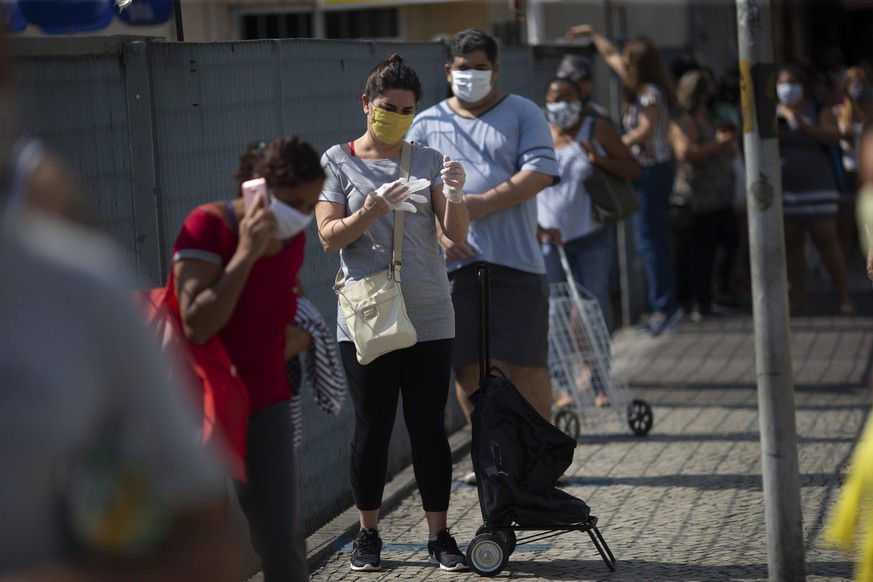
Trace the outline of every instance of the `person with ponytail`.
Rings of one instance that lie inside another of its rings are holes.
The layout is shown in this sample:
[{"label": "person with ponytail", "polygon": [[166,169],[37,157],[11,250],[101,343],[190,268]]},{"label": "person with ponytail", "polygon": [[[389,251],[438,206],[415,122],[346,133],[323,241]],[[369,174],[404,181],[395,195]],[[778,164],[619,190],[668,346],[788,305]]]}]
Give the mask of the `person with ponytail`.
[{"label": "person with ponytail", "polygon": [[[328,253],[338,252],[346,285],[383,270],[392,260],[394,221],[403,216],[402,291],[409,318],[417,333],[416,344],[390,352],[361,365],[341,308],[337,315],[337,335],[355,412],[355,426],[350,455],[350,482],[361,526],[349,564],[353,571],[379,571],[382,542],[377,527],[387,471],[389,445],[400,395],[411,445],[413,466],[429,530],[428,561],[446,571],[467,570],[467,562],[447,528],[452,462],[444,421],[450,381],[452,345],[455,334],[454,313],[437,234],[462,243],[466,235],[470,216],[463,198],[465,175],[461,164],[433,149],[403,141],[422,95],[421,84],[414,70],[394,52],[372,69],[361,97],[362,112],[366,117],[366,130],[360,137],[331,147],[321,158],[328,176],[316,209],[317,224],[323,247]],[[401,178],[402,151],[409,152],[408,182]]]}]

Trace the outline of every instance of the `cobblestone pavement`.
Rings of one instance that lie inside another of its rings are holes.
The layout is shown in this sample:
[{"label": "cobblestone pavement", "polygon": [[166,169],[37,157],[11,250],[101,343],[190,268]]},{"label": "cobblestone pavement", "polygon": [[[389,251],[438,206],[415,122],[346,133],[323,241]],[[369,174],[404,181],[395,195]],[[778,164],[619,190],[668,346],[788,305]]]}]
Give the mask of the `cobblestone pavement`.
[{"label": "cobblestone pavement", "polygon": [[[564,490],[587,501],[618,561],[616,572],[608,571],[586,534],[575,532],[518,547],[500,578],[536,580],[706,581],[767,579],[767,552],[761,477],[752,321],[746,316],[696,324],[689,322],[656,339],[640,336],[627,329],[615,337],[616,370],[630,382],[633,397],[646,399],[654,409],[654,427],[647,437],[633,437],[614,411],[597,425],[584,425]],[[858,436],[870,401],[866,381],[873,342],[873,318],[808,318],[794,321],[792,336],[805,551],[808,581],[845,580],[852,576],[849,558],[826,545],[821,533],[840,486],[854,442]],[[349,570],[350,539],[335,540],[333,553],[313,569],[311,580],[472,580],[476,574],[443,572],[427,564],[426,546],[427,530],[418,495],[413,491],[382,519],[383,572],[357,574]],[[467,454],[454,467],[454,485],[449,516],[451,529],[463,549],[482,522],[475,488],[459,481],[471,467]]]}]

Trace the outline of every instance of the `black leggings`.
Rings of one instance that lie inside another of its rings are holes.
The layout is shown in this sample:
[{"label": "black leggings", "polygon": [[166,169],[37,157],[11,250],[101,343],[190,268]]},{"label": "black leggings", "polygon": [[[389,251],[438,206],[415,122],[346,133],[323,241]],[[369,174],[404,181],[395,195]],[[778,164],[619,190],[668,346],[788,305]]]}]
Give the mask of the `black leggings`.
[{"label": "black leggings", "polygon": [[350,456],[350,481],[357,509],[364,511],[380,509],[387,471],[389,443],[396,415],[398,396],[402,393],[403,413],[411,443],[413,466],[424,510],[432,513],[448,510],[451,484],[451,452],[445,429],[444,415],[448,397],[451,369],[452,339],[418,342],[413,346],[386,354],[366,365],[358,363],[353,342],[343,342],[339,344],[355,412],[355,427]]}]

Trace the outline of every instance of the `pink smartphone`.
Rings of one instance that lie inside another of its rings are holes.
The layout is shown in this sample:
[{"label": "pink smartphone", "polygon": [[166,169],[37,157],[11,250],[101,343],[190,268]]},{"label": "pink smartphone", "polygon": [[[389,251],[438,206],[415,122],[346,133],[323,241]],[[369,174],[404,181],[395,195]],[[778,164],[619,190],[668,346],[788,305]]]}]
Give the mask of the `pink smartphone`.
[{"label": "pink smartphone", "polygon": [[245,208],[248,210],[259,197],[263,200],[263,204],[266,205],[268,201],[268,196],[266,183],[263,178],[256,178],[242,183],[241,187],[244,201]]}]

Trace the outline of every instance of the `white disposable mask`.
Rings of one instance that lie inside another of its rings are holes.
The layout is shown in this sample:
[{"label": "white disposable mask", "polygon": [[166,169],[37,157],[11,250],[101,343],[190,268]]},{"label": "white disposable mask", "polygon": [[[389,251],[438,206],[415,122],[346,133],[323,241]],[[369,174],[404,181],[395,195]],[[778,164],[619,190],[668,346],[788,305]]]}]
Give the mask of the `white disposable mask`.
[{"label": "white disposable mask", "polygon": [[492,88],[491,82],[492,70],[477,70],[470,69],[466,70],[451,70],[452,82],[452,90],[455,96],[462,101],[468,103],[476,103],[483,100],[490,92]]},{"label": "white disposable mask", "polygon": [[547,115],[549,122],[562,129],[572,128],[578,122],[582,108],[582,101],[565,101],[550,103],[546,103]]},{"label": "white disposable mask", "polygon": [[779,83],[776,88],[777,90],[777,96],[780,102],[787,105],[793,105],[798,103],[802,100],[804,95],[803,86],[798,83]]},{"label": "white disposable mask", "polygon": [[312,214],[306,214],[282,202],[273,196],[269,207],[276,219],[277,225],[276,234],[276,238],[283,240],[293,237],[303,230],[313,218]]}]

